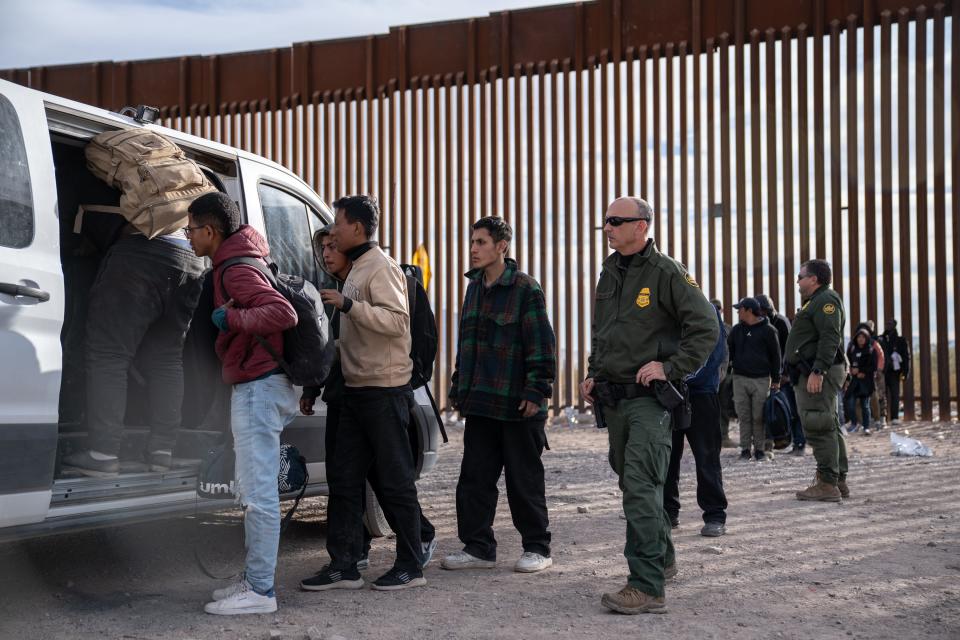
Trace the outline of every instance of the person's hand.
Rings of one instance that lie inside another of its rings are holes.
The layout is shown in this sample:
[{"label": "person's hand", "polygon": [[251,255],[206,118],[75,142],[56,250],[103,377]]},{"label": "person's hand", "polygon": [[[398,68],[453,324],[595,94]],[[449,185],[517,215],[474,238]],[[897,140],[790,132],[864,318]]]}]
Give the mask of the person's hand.
[{"label": "person's hand", "polygon": [[857,367],[851,367],[850,372],[851,374],[855,376],[858,375],[859,371]]},{"label": "person's hand", "polygon": [[539,412],[540,408],[538,404],[526,400],[522,400],[518,408],[522,413],[523,418],[531,418]]},{"label": "person's hand", "polygon": [[227,332],[229,329],[227,318],[227,310],[236,307],[232,298],[223,305],[217,308],[212,312],[211,319],[214,325],[222,332]]},{"label": "person's hand", "polygon": [[806,391],[810,394],[817,394],[822,391],[823,381],[823,374],[817,374],[811,373],[807,379]]},{"label": "person's hand", "polygon": [[663,363],[656,361],[650,361],[638,370],[636,377],[636,382],[645,386],[649,386],[654,380],[666,380],[666,376],[664,372]]},{"label": "person's hand", "polygon": [[866,375],[862,373],[857,373],[856,376],[857,378],[862,379],[866,377]]},{"label": "person's hand", "polygon": [[319,291],[323,304],[331,304],[338,309],[342,309],[344,302],[344,295],[335,289],[323,289]]},{"label": "person's hand", "polygon": [[301,413],[309,416],[314,414],[314,410],[315,398],[301,397],[299,402],[300,408]]},{"label": "person's hand", "polygon": [[581,395],[586,402],[590,404],[594,404],[594,399],[592,395],[592,391],[594,387],[594,378],[587,378],[580,383],[580,391]]},{"label": "person's hand", "polygon": [[772,382],[769,388],[773,391],[778,391],[780,388],[780,383],[778,382]]}]

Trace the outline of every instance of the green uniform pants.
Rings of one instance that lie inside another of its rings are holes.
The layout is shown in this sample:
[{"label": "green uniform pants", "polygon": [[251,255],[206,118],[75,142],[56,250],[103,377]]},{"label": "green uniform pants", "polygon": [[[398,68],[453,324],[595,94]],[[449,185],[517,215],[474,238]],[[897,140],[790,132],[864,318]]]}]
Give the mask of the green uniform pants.
[{"label": "green uniform pants", "polygon": [[610,464],[619,477],[619,486],[623,493],[623,507],[627,522],[626,541],[624,552],[630,570],[629,585],[651,596],[660,597],[664,595],[664,568],[675,563],[674,549],[670,535],[670,523],[663,506],[663,489],[669,464],[672,438],[670,414],[651,396],[621,401],[616,408],[604,407],[610,446]]},{"label": "green uniform pants", "polygon": [[848,463],[845,443],[837,413],[837,402],[840,389],[846,377],[845,364],[835,364],[825,372],[821,393],[810,395],[807,391],[807,376],[801,376],[798,383],[794,388],[800,417],[808,442],[812,446],[821,480],[836,486],[838,481],[847,479]]}]

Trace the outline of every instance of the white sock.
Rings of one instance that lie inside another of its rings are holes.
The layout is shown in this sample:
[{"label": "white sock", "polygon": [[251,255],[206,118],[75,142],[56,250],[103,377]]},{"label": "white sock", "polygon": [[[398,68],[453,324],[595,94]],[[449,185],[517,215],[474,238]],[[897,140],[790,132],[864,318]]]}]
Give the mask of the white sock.
[{"label": "white sock", "polygon": [[90,455],[94,460],[103,461],[107,461],[114,460],[118,459],[116,455],[111,455],[102,453],[94,450],[90,450]]}]

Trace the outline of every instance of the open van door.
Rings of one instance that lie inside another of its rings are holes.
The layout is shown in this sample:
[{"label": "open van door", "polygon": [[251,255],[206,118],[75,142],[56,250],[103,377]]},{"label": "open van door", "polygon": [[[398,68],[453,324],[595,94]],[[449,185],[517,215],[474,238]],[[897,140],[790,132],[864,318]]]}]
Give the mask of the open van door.
[{"label": "open van door", "polygon": [[0,354],[0,475],[0,527],[43,521],[50,503],[58,438],[58,400],[62,363],[60,336],[64,311],[64,287],[59,252],[59,226],[52,155],[43,102],[39,95],[12,83],[0,81]]}]

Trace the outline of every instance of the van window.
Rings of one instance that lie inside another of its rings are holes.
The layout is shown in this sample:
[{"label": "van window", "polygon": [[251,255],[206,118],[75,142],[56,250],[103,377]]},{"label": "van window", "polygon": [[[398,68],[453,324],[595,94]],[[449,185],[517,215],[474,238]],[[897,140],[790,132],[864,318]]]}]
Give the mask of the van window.
[{"label": "van window", "polygon": [[23,248],[31,243],[34,231],[33,210],[31,183],[25,146],[15,109],[6,97],[0,95],[0,246]]},{"label": "van window", "polygon": [[270,249],[270,259],[277,264],[281,272],[298,275],[312,282],[315,286],[320,287],[323,281],[322,274],[315,260],[311,243],[312,231],[310,218],[316,216],[304,201],[285,191],[262,182],[258,188],[264,219],[265,228]]}]

